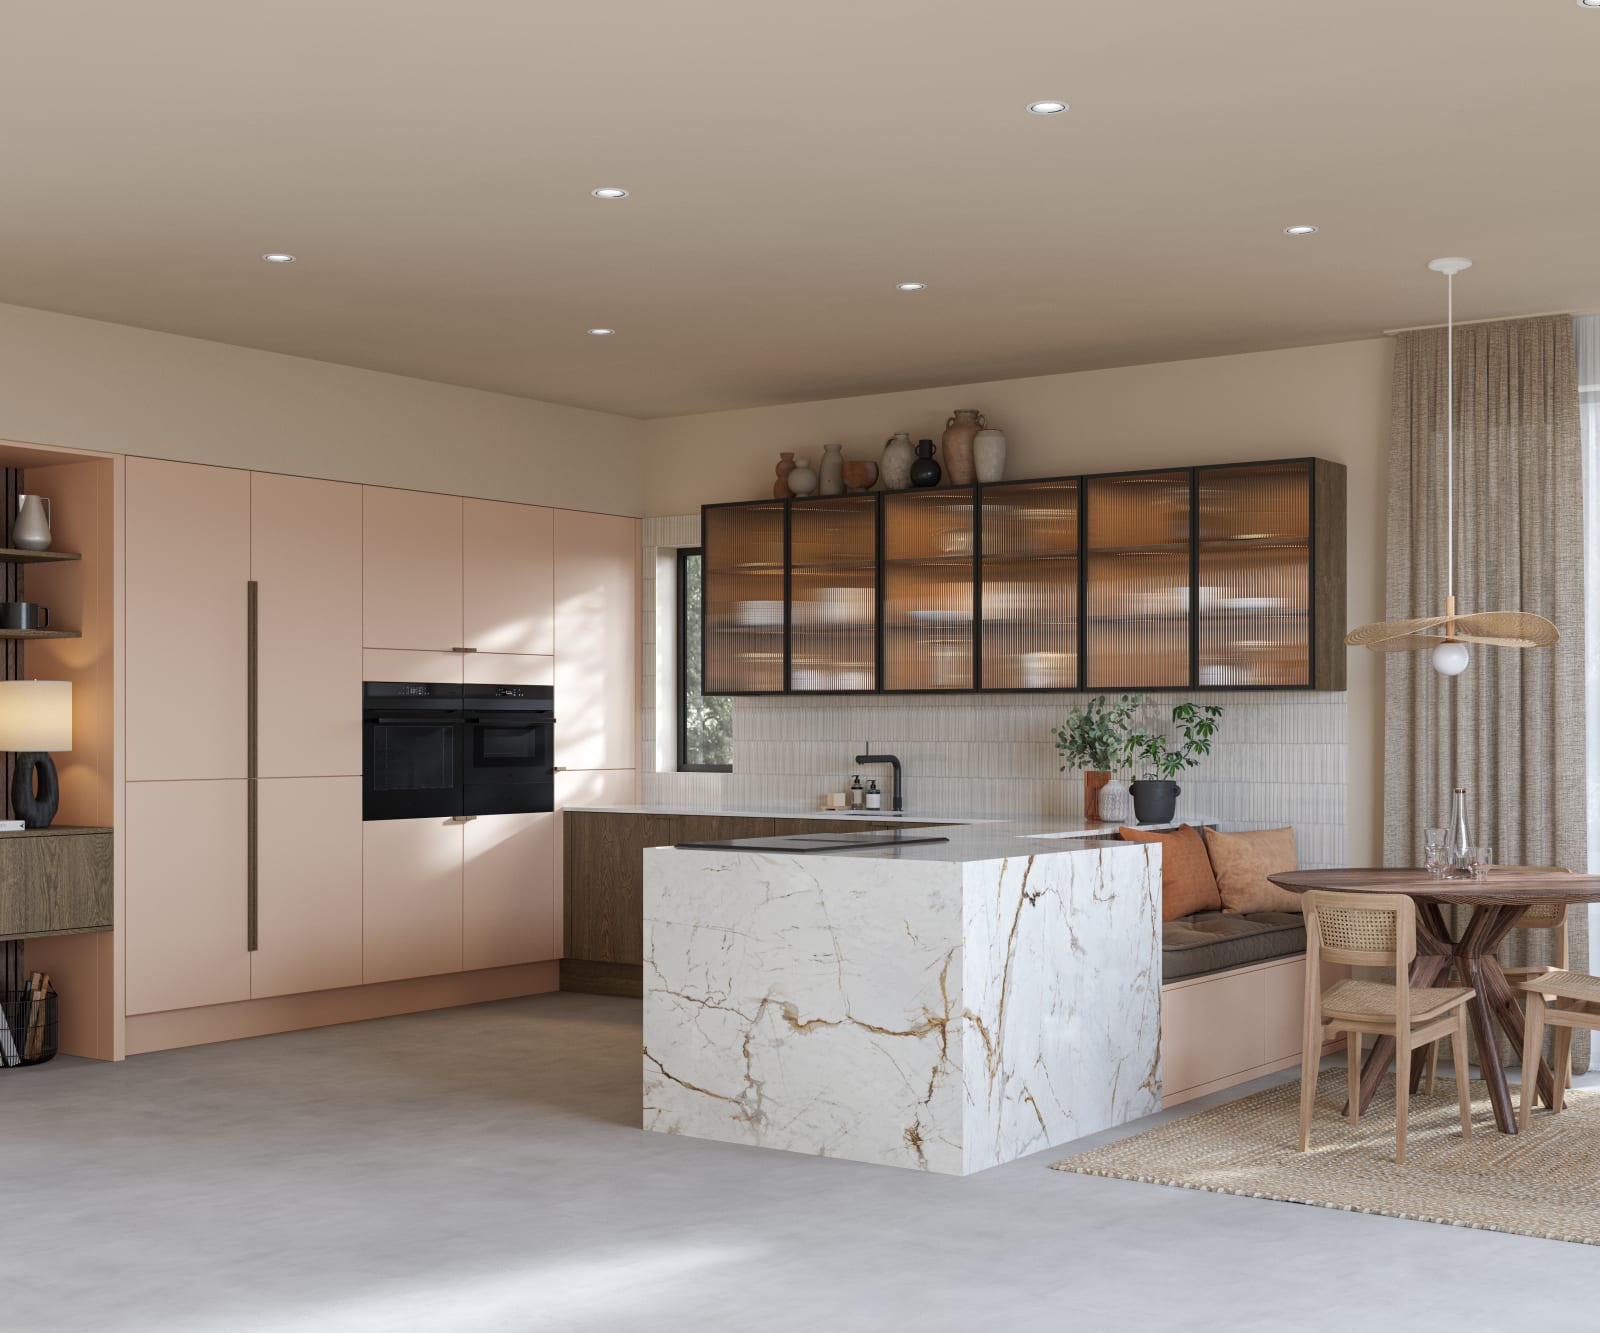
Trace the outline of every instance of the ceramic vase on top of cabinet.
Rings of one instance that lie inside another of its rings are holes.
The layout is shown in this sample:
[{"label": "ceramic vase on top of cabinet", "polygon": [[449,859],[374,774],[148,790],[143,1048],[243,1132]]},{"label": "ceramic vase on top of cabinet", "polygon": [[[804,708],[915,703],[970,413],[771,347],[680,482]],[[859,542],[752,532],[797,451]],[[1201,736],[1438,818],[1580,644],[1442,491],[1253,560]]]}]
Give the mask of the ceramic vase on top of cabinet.
[{"label": "ceramic vase on top of cabinet", "polygon": [[973,439],[973,460],[976,479],[981,484],[994,484],[1003,480],[1008,447],[1006,436],[997,428],[985,426]]},{"label": "ceramic vase on top of cabinet", "polygon": [[972,409],[959,409],[948,420],[942,439],[944,464],[952,486],[970,485],[974,479],[974,439],[986,423],[981,413]]},{"label": "ceramic vase on top of cabinet", "polygon": [[816,491],[818,484],[818,476],[806,458],[798,458],[788,476],[787,481],[791,496],[798,497],[809,495]]},{"label": "ceramic vase on top of cabinet", "polygon": [[819,479],[818,494],[825,496],[836,496],[844,493],[842,444],[829,444],[824,446],[824,452],[818,471]]},{"label": "ceramic vase on top of cabinet", "polygon": [[908,432],[897,432],[886,441],[881,458],[880,474],[885,490],[902,491],[911,488],[911,468],[916,456],[915,449]]},{"label": "ceramic vase on top of cabinet", "polygon": [[791,451],[782,451],[775,469],[775,480],[772,493],[774,499],[788,499],[791,494],[788,482],[788,477],[795,467],[795,454]]}]

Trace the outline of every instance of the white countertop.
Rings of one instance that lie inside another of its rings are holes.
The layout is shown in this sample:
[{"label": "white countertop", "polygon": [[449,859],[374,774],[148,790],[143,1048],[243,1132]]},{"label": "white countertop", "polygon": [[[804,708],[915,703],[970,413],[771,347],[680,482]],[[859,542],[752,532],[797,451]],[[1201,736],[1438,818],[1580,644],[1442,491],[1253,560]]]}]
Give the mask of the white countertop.
[{"label": "white countertop", "polygon": [[619,805],[615,806],[569,806],[563,808],[576,813],[610,813],[634,815],[685,815],[804,820],[838,820],[850,822],[903,820],[909,823],[964,825],[1002,822],[1004,821],[929,815],[913,811],[897,813],[887,810],[864,811],[782,810],[740,808],[720,809],[692,806],[656,805]]}]

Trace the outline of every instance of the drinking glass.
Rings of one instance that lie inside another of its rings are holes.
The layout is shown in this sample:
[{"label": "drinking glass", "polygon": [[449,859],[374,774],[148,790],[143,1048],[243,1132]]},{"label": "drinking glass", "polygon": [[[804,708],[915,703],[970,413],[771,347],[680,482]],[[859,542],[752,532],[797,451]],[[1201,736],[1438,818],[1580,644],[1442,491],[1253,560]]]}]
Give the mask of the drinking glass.
[{"label": "drinking glass", "polygon": [[1448,852],[1446,844],[1447,834],[1443,827],[1425,829],[1425,865],[1430,875],[1436,878],[1441,877],[1448,860]]},{"label": "drinking glass", "polygon": [[1468,848],[1468,863],[1474,879],[1486,879],[1489,868],[1493,863],[1493,848],[1486,845],[1481,845]]}]

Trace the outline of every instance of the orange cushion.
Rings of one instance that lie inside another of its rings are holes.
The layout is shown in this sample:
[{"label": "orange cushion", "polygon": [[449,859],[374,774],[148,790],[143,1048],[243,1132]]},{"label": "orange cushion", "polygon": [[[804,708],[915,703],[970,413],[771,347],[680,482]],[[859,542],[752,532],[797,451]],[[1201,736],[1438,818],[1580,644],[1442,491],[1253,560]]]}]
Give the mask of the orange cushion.
[{"label": "orange cushion", "polygon": [[1185,824],[1170,832],[1145,831],[1127,827],[1120,828],[1119,836],[1129,842],[1160,843],[1162,848],[1163,921],[1170,920],[1200,912],[1221,910],[1222,902],[1205,844],[1196,828]]},{"label": "orange cushion", "polygon": [[1281,888],[1269,881],[1268,875],[1298,870],[1298,858],[1292,827],[1273,830],[1227,833],[1207,829],[1205,838],[1224,911],[1232,913],[1270,911],[1303,912],[1302,895]]}]

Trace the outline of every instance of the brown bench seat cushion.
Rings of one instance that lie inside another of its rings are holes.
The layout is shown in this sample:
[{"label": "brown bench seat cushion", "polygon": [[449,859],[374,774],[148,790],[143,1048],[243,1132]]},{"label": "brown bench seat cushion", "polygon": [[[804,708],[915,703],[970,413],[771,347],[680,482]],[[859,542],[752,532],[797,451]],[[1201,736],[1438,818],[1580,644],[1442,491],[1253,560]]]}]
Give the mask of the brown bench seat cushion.
[{"label": "brown bench seat cushion", "polygon": [[1163,982],[1168,982],[1304,953],[1306,947],[1303,915],[1273,911],[1238,913],[1211,911],[1169,920],[1163,923]]}]

